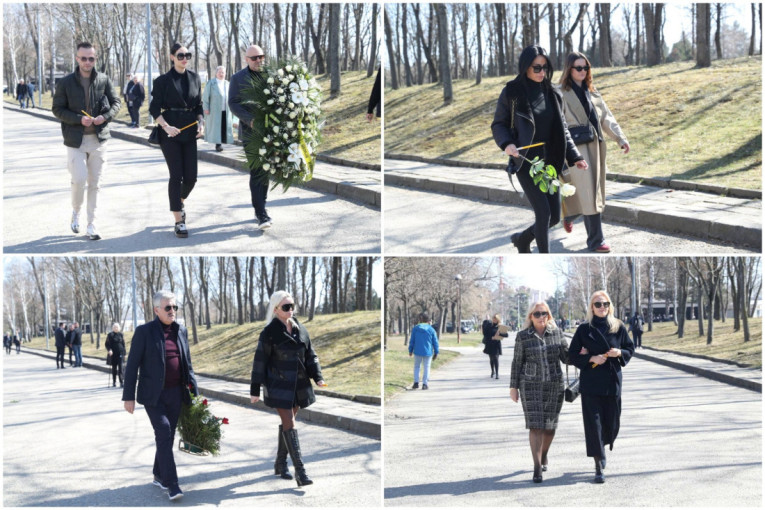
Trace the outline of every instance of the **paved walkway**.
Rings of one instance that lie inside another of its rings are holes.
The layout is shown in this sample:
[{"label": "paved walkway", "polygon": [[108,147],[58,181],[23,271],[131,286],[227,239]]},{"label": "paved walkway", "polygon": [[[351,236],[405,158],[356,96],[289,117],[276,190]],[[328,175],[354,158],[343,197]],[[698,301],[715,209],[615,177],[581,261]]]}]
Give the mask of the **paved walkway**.
[{"label": "paved walkway", "polygon": [[[324,395],[318,395],[316,403],[300,412],[300,420],[324,425],[377,439],[381,438],[381,406],[373,404],[367,404],[342,398],[335,398]],[[259,408],[265,411],[274,412],[261,401],[253,406],[250,402],[250,387],[247,383],[226,381],[218,378],[197,375],[197,380],[201,393],[208,397],[222,400],[230,403]],[[83,367],[108,373],[112,370],[104,364],[102,358],[83,356]],[[49,364],[55,364],[55,353],[48,351],[22,347],[22,351],[49,359]],[[317,390],[317,394],[322,392],[321,388]]]},{"label": "paved walkway", "polygon": [[[4,253],[162,254],[258,253],[265,254],[306,253],[379,253],[381,244],[380,212],[375,206],[340,198],[336,194],[304,188],[292,188],[285,193],[276,190],[269,193],[269,213],[274,219],[274,227],[264,233],[256,228],[248,186],[249,175],[230,166],[200,160],[198,181],[186,205],[190,234],[188,239],[177,239],[172,232],[173,221],[167,202],[167,168],[160,150],[115,137],[109,141],[108,167],[101,180],[97,225],[104,239],[96,242],[87,239],[84,224],[78,236],[69,229],[71,210],[69,175],[65,165],[66,149],[62,142],[59,124],[5,107],[3,143]],[[337,174],[351,170],[321,163],[319,174],[326,169]],[[353,169],[357,173],[380,177],[380,172]],[[346,187],[328,182],[327,187]],[[213,159],[219,154],[208,151]]]},{"label": "paved walkway", "polygon": [[[759,251],[762,246],[762,199],[729,197],[696,191],[686,191],[622,182],[608,181],[606,186],[607,194],[603,219],[668,232],[674,232],[733,243],[736,247],[746,247]],[[521,193],[514,192],[504,171],[495,169],[467,168],[385,158],[385,185],[402,186],[475,199],[526,206],[527,202]],[[517,190],[522,190],[516,179],[515,186]],[[411,213],[418,213],[413,206]]]},{"label": "paved walkway", "polygon": [[645,507],[762,506],[762,400],[760,392],[744,389],[648,361],[638,355],[625,367],[620,435],[608,457],[605,485],[593,484],[593,461],[586,457],[580,402],[564,403],[557,432],[549,456],[549,468],[541,485],[532,483],[532,464],[521,404],[510,401],[508,387],[514,340],[504,340],[504,354],[500,359],[500,380],[490,379],[488,357],[478,348],[458,348],[463,355],[431,374],[430,390],[410,390],[386,402],[384,439],[385,449],[385,506],[502,507]]},{"label": "paved walkway", "polygon": [[276,414],[209,398],[214,414],[229,418],[230,425],[224,425],[220,455],[201,457],[174,451],[180,482],[185,495],[179,502],[169,502],[166,492],[151,484],[155,448],[152,428],[142,405],[131,415],[124,411],[119,388],[106,387],[104,374],[86,369],[56,370],[54,361],[22,352],[3,356],[3,507],[40,506],[46,507],[209,506],[249,508],[323,507],[381,508],[381,441],[297,419],[306,470],[315,484],[299,489],[294,481],[283,480],[273,474],[279,420]]}]

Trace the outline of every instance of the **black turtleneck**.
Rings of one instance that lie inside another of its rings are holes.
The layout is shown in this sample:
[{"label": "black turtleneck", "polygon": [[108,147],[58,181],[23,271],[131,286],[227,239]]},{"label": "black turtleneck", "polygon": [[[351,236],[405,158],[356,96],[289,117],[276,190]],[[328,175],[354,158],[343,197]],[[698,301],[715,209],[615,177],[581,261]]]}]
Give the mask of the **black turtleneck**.
[{"label": "black turtleneck", "polygon": [[602,318],[594,315],[591,321],[591,325],[601,333],[605,338],[608,335],[610,328],[607,318]]},{"label": "black turtleneck", "polygon": [[549,93],[544,85],[529,79],[528,77],[524,77],[529,103],[533,113],[535,128],[534,137],[532,143],[547,142],[551,139],[554,117],[554,112],[553,105],[549,97]]},{"label": "black turtleneck", "polygon": [[177,87],[180,87],[183,93],[183,99],[188,105],[189,101],[189,89],[190,91],[188,72],[181,73],[177,72],[174,67],[171,70],[171,76]]}]

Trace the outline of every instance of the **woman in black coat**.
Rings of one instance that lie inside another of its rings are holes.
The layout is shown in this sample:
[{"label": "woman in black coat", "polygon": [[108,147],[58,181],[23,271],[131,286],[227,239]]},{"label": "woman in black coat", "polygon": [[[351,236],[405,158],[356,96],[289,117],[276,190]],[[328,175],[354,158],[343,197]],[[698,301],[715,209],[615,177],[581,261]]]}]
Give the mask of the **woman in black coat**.
[{"label": "woman in black coat", "polygon": [[260,335],[254,359],[251,380],[251,403],[257,403],[260,398],[260,386],[264,386],[264,401],[267,406],[276,409],[281,420],[276,461],[274,467],[275,473],[285,479],[292,479],[287,467],[287,452],[292,459],[298,486],[309,485],[313,483],[307,476],[303,462],[295,421],[299,409],[307,407],[316,401],[311,384],[312,378],[320,388],[325,386],[318,358],[312,348],[310,338],[306,330],[294,317],[294,299],[285,291],[277,291],[271,296],[266,321],[267,325]]},{"label": "woman in black coat", "polygon": [[[587,170],[587,163],[577,150],[568,131],[563,112],[562,96],[552,86],[553,67],[544,49],[538,46],[529,46],[522,51],[519,60],[519,74],[515,79],[507,83],[500,95],[491,127],[495,142],[510,158],[507,171],[510,175],[517,173],[518,180],[535,213],[535,223],[525,230],[511,235],[511,240],[520,253],[531,253],[530,244],[535,239],[540,253],[549,253],[549,229],[560,221],[560,198],[558,190],[553,194],[542,192],[534,183],[529,173],[530,164],[521,157],[531,160],[538,157],[561,173],[565,162],[582,170]],[[538,143],[545,144],[533,148],[518,149]]]},{"label": "woman in black coat", "polygon": [[615,317],[608,294],[604,291],[596,291],[590,298],[587,321],[577,328],[569,348],[569,356],[572,363],[580,369],[580,386],[587,455],[594,458],[596,472],[595,483],[604,483],[605,479],[603,474],[606,464],[605,445],[610,445],[611,451],[620,427],[622,376],[621,368],[627,364],[633,355],[634,347],[623,323]]},{"label": "woman in black coat", "polygon": [[482,323],[483,342],[485,346],[483,352],[489,355],[491,371],[491,377],[499,379],[498,373],[499,357],[502,353],[501,339],[508,336],[507,332],[502,333],[498,333],[501,321],[500,315],[495,314],[491,321],[487,319]]},{"label": "woman in black coat", "polygon": [[170,177],[168,188],[170,208],[175,220],[175,236],[182,238],[188,237],[184,202],[192,190],[197,180],[197,138],[204,135],[204,120],[201,90],[201,82],[199,76],[186,68],[192,55],[185,46],[175,42],[169,54],[174,66],[169,71],[155,79],[152,91],[152,99],[149,109],[150,113],[161,128],[159,135],[160,146],[169,169]]},{"label": "woman in black coat", "polygon": [[122,367],[126,349],[123,335],[120,331],[120,325],[117,323],[113,323],[112,330],[107,336],[105,346],[111,359],[111,363],[113,380],[113,387],[116,387],[116,381],[117,375],[119,375],[120,387],[123,387],[123,369]]}]

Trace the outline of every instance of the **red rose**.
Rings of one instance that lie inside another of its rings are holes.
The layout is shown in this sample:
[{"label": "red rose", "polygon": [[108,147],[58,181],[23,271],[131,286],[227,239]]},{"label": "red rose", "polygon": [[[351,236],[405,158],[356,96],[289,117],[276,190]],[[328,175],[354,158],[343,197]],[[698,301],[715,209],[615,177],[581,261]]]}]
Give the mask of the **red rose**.
[{"label": "red rose", "polygon": [[207,399],[204,399],[202,403],[203,403],[203,405],[207,406],[208,404],[208,403]]},{"label": "red rose", "polygon": [[223,424],[229,424],[229,422],[228,418],[223,418],[222,423]]}]

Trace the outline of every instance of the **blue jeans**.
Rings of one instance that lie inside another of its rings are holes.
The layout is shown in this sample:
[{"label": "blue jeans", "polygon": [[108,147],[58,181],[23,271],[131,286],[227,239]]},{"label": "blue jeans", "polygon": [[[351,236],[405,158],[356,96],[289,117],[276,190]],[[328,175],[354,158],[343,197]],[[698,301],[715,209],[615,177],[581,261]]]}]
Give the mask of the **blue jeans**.
[{"label": "blue jeans", "polygon": [[419,383],[420,364],[423,364],[423,376],[422,380],[423,384],[428,384],[429,378],[430,367],[432,359],[432,356],[424,356],[414,355],[414,382]]},{"label": "blue jeans", "polygon": [[81,345],[73,345],[73,347],[75,358],[75,366],[77,367],[81,367],[82,365],[82,360]]}]

